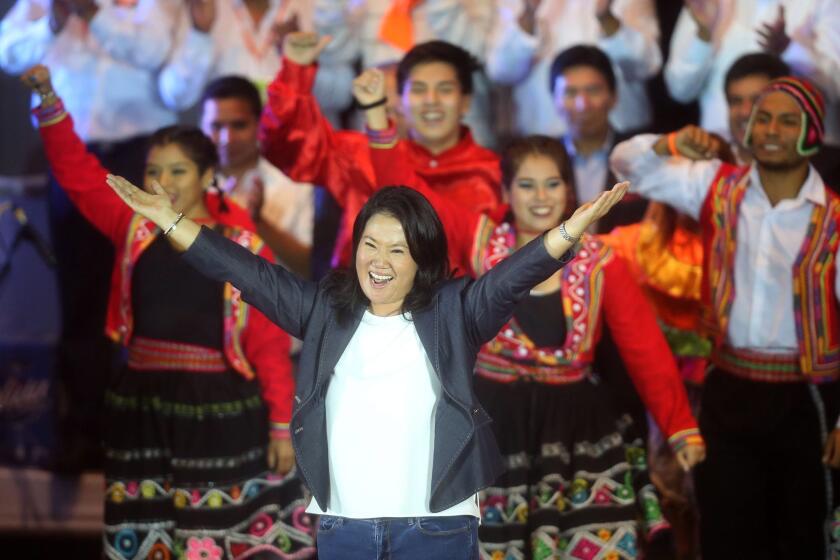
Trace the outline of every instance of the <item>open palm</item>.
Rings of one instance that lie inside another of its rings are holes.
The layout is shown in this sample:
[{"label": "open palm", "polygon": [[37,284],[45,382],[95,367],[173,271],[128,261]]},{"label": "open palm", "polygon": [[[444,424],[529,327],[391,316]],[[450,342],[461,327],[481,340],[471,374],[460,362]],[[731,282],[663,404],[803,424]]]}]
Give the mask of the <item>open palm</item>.
[{"label": "open palm", "polygon": [[568,233],[575,237],[580,237],[589,226],[607,214],[622,198],[629,188],[630,182],[622,182],[614,185],[610,190],[602,192],[597,198],[580,206],[574,213],[565,223],[565,228]]},{"label": "open palm", "polygon": [[154,222],[159,223],[172,213],[172,203],[169,197],[157,181],[152,182],[153,193],[146,192],[133,184],[123,177],[109,174],[105,180],[114,191],[131,209]]}]

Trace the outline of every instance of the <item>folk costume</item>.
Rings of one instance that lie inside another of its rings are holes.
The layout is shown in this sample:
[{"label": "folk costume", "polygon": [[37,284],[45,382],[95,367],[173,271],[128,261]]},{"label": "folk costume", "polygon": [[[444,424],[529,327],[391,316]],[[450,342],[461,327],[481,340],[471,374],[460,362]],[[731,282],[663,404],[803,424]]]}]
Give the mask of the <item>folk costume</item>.
[{"label": "folk costume", "polygon": [[[757,165],[737,167],[715,160],[694,162],[678,157],[661,158],[651,149],[658,137],[643,134],[617,147],[611,160],[614,170],[643,195],[666,203],[699,220],[703,230],[704,256],[702,289],[703,325],[712,340],[711,368],[704,385],[700,423],[708,444],[707,460],[694,473],[701,516],[701,544],[704,557],[725,559],[751,557],[826,558],[837,554],[834,501],[836,474],[821,462],[827,437],[837,421],[840,368],[840,334],[837,297],[840,287],[836,266],[840,244],[840,198],[828,189],[812,166],[796,197],[772,205],[763,188]],[[780,90],[796,100],[804,117],[797,150],[805,158],[819,149],[823,135],[822,121],[824,109],[821,97],[806,81],[782,77],[768,84],[763,95]]]},{"label": "folk costume", "polygon": [[[609,328],[640,395],[676,450],[689,442],[702,442],[669,350],[650,308],[621,260],[598,239],[585,235],[575,258],[562,270],[562,287],[557,293],[531,294],[518,304],[511,318],[492,340],[481,348],[476,364],[475,390],[491,418],[508,471],[481,494],[482,525],[479,530],[483,559],[608,557],[637,558],[639,539],[649,538],[668,526],[661,514],[657,495],[647,476],[645,446],[630,414],[616,409],[593,366],[595,348],[605,327]],[[446,229],[452,261],[478,278],[516,252],[516,230],[507,208],[499,208],[494,217],[467,211],[429,189],[388,146],[387,132],[371,133],[373,159],[379,183],[403,183],[418,189],[433,203]]]},{"label": "folk costume", "polygon": [[[285,58],[280,72],[268,89],[268,100],[261,119],[260,140],[264,156],[295,181],[324,185],[343,208],[343,223],[339,233],[334,260],[346,264],[350,256],[353,223],[358,212],[377,184],[368,149],[366,136],[361,132],[345,130],[336,131],[323,116],[314,97],[311,93],[317,69],[316,65],[300,66]],[[397,148],[432,189],[445,195],[451,200],[478,211],[494,209],[500,202],[498,156],[475,143],[469,130],[464,126],[458,145],[435,156],[414,140],[402,140]]]},{"label": "folk costume", "polygon": [[[268,472],[266,453],[268,437],[287,438],[294,386],[289,358],[290,337],[241,299],[240,292],[228,284],[208,280],[185,263],[151,222],[132,212],[105,184],[106,170],[87,151],[73,129],[73,121],[60,104],[34,110],[52,171],[84,216],[112,241],[117,251],[106,323],[108,336],[126,347],[128,360],[106,389],[104,430],[106,489],[104,551],[107,559],[165,559],[178,557],[243,558],[267,550],[287,559],[314,556],[313,540],[301,484],[293,472],[284,478]],[[217,230],[253,252],[271,260],[270,251],[248,227],[247,213],[208,193],[206,203]]]},{"label": "folk costume", "polygon": [[[640,223],[618,227],[599,238],[625,260],[632,275],[653,307],[660,327],[676,360],[693,413],[698,414],[702,388],[712,344],[703,336],[700,325],[703,246],[699,227],[685,223],[686,218],[660,203],[651,203],[644,219]],[[663,434],[652,425],[648,438],[648,463],[652,480],[662,496],[663,512],[672,526],[675,547],[679,556],[696,556],[698,515],[690,475],[682,469]]]}]

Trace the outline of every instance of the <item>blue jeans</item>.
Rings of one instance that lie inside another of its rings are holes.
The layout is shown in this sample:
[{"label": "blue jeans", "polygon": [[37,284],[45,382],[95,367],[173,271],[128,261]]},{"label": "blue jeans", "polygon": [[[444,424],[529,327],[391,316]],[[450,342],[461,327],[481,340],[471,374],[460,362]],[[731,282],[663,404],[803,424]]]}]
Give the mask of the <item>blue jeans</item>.
[{"label": "blue jeans", "polygon": [[477,518],[469,515],[433,517],[355,519],[324,515],[320,519],[317,535],[318,559],[324,560],[474,560],[478,558]]}]

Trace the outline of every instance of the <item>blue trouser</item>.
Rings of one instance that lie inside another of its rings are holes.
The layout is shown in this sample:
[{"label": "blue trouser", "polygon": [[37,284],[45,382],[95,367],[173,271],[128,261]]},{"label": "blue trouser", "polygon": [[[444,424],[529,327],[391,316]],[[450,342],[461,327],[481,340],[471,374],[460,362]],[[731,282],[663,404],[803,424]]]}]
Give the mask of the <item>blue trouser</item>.
[{"label": "blue trouser", "polygon": [[318,560],[474,560],[478,559],[477,517],[465,515],[457,516],[357,519],[324,515],[320,519],[317,536]]}]

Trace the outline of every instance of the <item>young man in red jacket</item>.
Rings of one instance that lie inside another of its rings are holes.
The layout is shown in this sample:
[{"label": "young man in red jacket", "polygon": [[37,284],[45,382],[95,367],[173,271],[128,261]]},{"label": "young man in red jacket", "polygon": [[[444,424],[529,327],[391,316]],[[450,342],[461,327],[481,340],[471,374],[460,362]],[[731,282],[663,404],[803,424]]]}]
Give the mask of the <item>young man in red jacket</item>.
[{"label": "young man in red jacket", "polygon": [[[408,138],[399,142],[398,149],[404,150],[420,176],[435,190],[474,211],[493,210],[500,202],[498,156],[475,143],[469,130],[461,121],[470,106],[472,90],[471,76],[476,64],[470,54],[458,47],[442,41],[430,41],[413,47],[400,62],[397,71],[398,110],[405,121]],[[346,262],[350,246],[351,226],[359,209],[376,186],[366,135],[356,131],[336,131],[322,115],[311,92],[315,74],[317,57],[330,39],[311,33],[292,33],[285,39],[284,60],[280,73],[268,89],[268,100],[261,119],[260,140],[265,157],[293,179],[325,186],[344,209],[343,224],[337,241],[334,262]],[[373,104],[386,104],[384,97]]]}]

